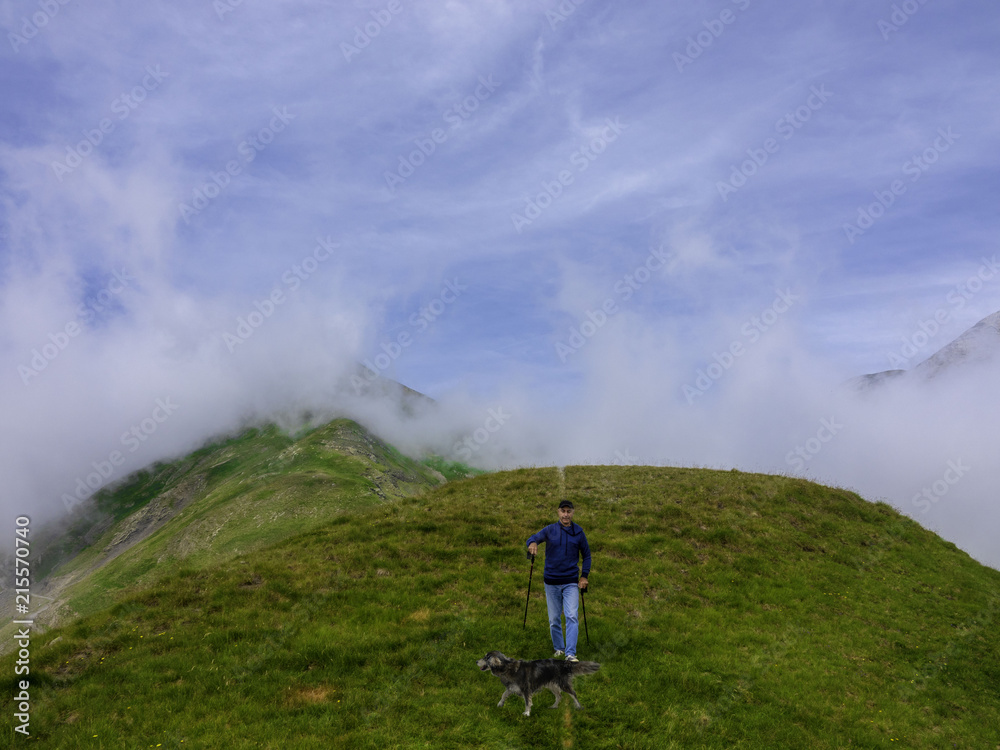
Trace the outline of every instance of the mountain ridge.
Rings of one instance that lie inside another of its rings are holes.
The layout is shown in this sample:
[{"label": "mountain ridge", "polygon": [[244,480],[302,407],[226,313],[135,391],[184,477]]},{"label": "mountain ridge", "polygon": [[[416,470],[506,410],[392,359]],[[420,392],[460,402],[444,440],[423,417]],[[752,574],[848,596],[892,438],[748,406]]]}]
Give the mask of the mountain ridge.
[{"label": "mountain ridge", "polygon": [[857,376],[848,380],[846,384],[862,391],[917,379],[926,382],[954,372],[965,371],[971,367],[992,364],[1000,359],[1000,310],[986,316],[948,343],[909,369],[893,369]]},{"label": "mountain ridge", "polygon": [[[111,604],[120,592],[149,583],[170,569],[212,564],[315,526],[344,511],[413,494],[447,481],[438,470],[406,457],[352,420],[336,419],[292,437],[273,425],[247,429],[240,434],[208,445],[175,461],[154,465],[101,490],[68,520],[37,532],[33,543],[35,596],[48,603],[34,613],[37,626],[44,628]],[[5,601],[2,615],[10,614],[12,602]]]}]

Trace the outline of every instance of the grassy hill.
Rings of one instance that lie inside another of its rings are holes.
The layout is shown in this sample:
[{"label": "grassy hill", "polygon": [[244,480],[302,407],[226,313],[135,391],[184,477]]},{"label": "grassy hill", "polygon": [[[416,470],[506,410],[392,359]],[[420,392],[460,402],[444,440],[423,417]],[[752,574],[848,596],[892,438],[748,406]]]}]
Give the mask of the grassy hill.
[{"label": "grassy hill", "polygon": [[[431,748],[1000,748],[1000,576],[884,504],[869,504],[855,495],[797,479],[705,470],[623,467],[568,467],[563,477],[556,469],[523,469],[448,483],[434,490],[344,512],[300,535],[211,566],[186,566],[109,608],[35,638],[32,656],[32,733],[43,747]],[[547,692],[527,719],[517,698],[499,710],[500,683],[473,663],[491,648],[518,658],[547,658],[550,653],[538,560],[526,631],[521,628],[528,575],[523,539],[554,518],[554,505],[563,494],[573,499],[595,555],[590,591],[585,600],[590,643],[581,632],[580,658],[601,661],[601,671],[576,682],[584,709],[550,711]],[[3,695],[14,695],[13,657],[0,661]],[[3,722],[12,721],[9,698]]]},{"label": "grassy hill", "polygon": [[[35,619],[39,624],[50,625],[109,607],[126,591],[141,588],[180,568],[209,568],[240,554],[249,553],[321,525],[341,514],[426,490],[444,482],[446,478],[433,468],[403,456],[352,421],[341,419],[291,436],[273,426],[245,430],[241,435],[216,442],[182,459],[142,471],[95,495],[94,502],[81,506],[66,524],[40,532],[33,542],[35,593],[51,602]],[[439,461],[438,468],[447,471],[451,466]]]}]

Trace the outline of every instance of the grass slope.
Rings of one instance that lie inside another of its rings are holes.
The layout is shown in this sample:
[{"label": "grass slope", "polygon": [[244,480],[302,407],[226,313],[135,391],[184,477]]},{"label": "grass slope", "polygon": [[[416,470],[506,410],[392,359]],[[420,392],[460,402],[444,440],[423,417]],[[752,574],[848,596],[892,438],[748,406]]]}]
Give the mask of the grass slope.
[{"label": "grass slope", "polygon": [[35,572],[36,582],[55,574],[48,591],[63,603],[45,615],[49,621],[91,613],[110,606],[125,592],[141,588],[180,568],[212,567],[239,554],[251,552],[321,525],[340,514],[419,492],[445,481],[435,470],[405,457],[350,420],[340,419],[292,437],[273,426],[253,430],[204,448],[180,460],[137,473],[115,487],[99,492],[68,528],[57,529],[34,546],[41,561]]},{"label": "grass slope", "polygon": [[[562,482],[556,469],[526,469],[453,482],[428,493],[345,514],[300,536],[207,569],[183,569],[143,593],[36,640],[32,657],[32,731],[36,741],[52,748],[224,747],[239,748],[680,748],[995,748],[1000,717],[998,574],[888,507],[801,480],[733,472],[637,467],[569,467]],[[581,658],[601,661],[601,671],[576,682],[584,709],[550,711],[547,692],[528,719],[518,698],[499,710],[500,681],[477,670],[473,662],[491,648],[522,659],[550,656],[540,571],[536,569],[526,631],[521,628],[528,572],[523,539],[554,518],[556,499],[564,493],[572,499],[593,547],[594,565],[586,606],[591,646],[581,634]],[[0,662],[3,694],[14,695],[12,657]]]}]

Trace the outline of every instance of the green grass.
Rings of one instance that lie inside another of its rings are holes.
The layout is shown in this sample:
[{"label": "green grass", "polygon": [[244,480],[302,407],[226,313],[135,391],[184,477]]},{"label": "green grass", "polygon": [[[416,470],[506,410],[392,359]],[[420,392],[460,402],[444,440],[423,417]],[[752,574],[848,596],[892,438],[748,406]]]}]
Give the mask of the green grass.
[{"label": "green grass", "polygon": [[[539,695],[531,717],[524,718],[520,698],[496,708],[502,689],[498,679],[478,671],[473,662],[491,648],[520,659],[550,656],[538,559],[526,628],[521,629],[528,575],[524,538],[552,520],[561,485],[556,469],[524,469],[450,483],[424,494],[345,512],[306,533],[211,567],[180,569],[113,607],[35,638],[32,655],[32,739],[47,748],[411,748],[996,748],[1000,723],[1000,576],[884,504],[869,504],[851,493],[794,479],[732,472],[639,467],[568,467],[564,487],[591,542],[594,562],[586,608],[591,645],[581,633],[580,658],[601,661],[601,671],[575,682],[584,708],[548,710],[550,695]],[[14,694],[12,656],[0,662],[3,695]]]},{"label": "green grass", "polygon": [[438,472],[449,481],[470,478],[488,473],[484,470],[475,468],[461,462],[455,461],[451,461],[439,456],[431,456],[424,459],[422,463]]},{"label": "green grass", "polygon": [[[155,466],[97,494],[93,506],[82,506],[70,526],[41,533],[32,550],[43,561],[35,573],[36,582],[53,573],[73,583],[60,595],[66,599],[61,614],[85,615],[108,607],[129,591],[138,590],[181,568],[209,568],[240,554],[252,552],[328,522],[337,516],[428,489],[443,482],[430,468],[397,452],[348,419],[341,419],[292,437],[273,426],[247,430],[239,436],[219,441],[175,462]],[[139,517],[162,513],[172,517],[140,544],[129,547],[128,531]],[[0,632],[9,636],[10,625]]]}]

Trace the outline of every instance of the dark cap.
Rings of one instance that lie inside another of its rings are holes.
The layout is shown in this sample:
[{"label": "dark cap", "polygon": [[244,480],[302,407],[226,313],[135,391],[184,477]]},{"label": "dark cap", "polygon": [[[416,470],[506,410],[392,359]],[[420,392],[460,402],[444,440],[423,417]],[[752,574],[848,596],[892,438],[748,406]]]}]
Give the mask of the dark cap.
[{"label": "dark cap", "polygon": [[564,499],[559,504],[558,508],[562,508],[567,507],[574,510],[574,506],[571,501]]}]

